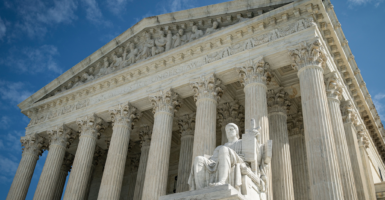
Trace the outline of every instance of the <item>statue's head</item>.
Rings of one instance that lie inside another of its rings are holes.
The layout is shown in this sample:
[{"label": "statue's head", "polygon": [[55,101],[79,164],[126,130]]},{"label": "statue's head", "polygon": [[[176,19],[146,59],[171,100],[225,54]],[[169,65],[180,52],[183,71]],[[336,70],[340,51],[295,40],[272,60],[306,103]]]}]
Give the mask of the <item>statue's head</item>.
[{"label": "statue's head", "polygon": [[179,29],[178,33],[180,34],[178,35],[183,35],[184,34],[184,30],[183,29]]},{"label": "statue's head", "polygon": [[218,26],[218,23],[219,22],[215,21],[213,23],[213,27],[215,30]]},{"label": "statue's head", "polygon": [[237,125],[233,123],[230,123],[226,125],[225,129],[227,138],[229,139],[230,138],[237,137],[238,140],[240,136],[239,135],[239,129]]}]

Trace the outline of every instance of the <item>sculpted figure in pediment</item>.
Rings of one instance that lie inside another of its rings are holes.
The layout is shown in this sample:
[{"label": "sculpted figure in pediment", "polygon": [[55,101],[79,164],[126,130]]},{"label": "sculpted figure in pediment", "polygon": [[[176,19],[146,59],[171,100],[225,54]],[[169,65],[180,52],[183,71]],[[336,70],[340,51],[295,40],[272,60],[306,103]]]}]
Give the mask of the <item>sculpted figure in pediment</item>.
[{"label": "sculpted figure in pediment", "polygon": [[83,84],[83,83],[80,78],[79,76],[76,76],[74,80],[74,83],[73,88],[79,86]]},{"label": "sculpted figure in pediment", "polygon": [[[125,65],[127,65],[127,66],[135,63],[136,62],[136,58],[139,51],[139,50],[135,48],[135,44],[133,43],[129,43],[127,46],[127,47],[124,54]],[[128,50],[129,48],[129,52],[128,54]]]},{"label": "sculpted figure in pediment", "polygon": [[113,71],[121,68],[122,61],[123,61],[122,57],[118,57],[115,51],[112,56],[113,61],[110,66],[111,70],[113,70]]},{"label": "sculpted figure in pediment", "polygon": [[144,41],[143,48],[139,56],[139,59],[147,59],[147,58],[155,55],[156,47],[155,48],[155,43],[154,39],[151,39],[150,33],[146,32],[144,35]]},{"label": "sculpted figure in pediment", "polygon": [[192,33],[189,39],[190,42],[199,38],[203,36],[203,31],[198,29],[196,25],[195,24],[192,28]]},{"label": "sculpted figure in pediment", "polygon": [[166,47],[167,41],[167,37],[165,37],[164,32],[165,31],[160,30],[159,32],[160,38],[156,39],[155,40],[156,48],[157,46],[155,54],[158,54],[164,52]]},{"label": "sculpted figure in pediment", "polygon": [[174,42],[173,45],[174,48],[182,45],[188,42],[188,38],[187,35],[184,34],[184,30],[179,28],[178,33],[176,33],[173,37]]},{"label": "sculpted figure in pediment", "polygon": [[100,61],[97,65],[97,68],[100,68],[98,74],[96,76],[97,78],[105,75],[111,72],[112,71],[110,67],[110,64],[108,60],[108,57],[104,57],[103,59],[103,63],[102,67]]},{"label": "sculpted figure in pediment", "polygon": [[172,37],[172,32],[169,30],[168,29],[166,40],[166,51],[170,50],[172,46],[172,42],[173,40],[172,39],[173,35]]},{"label": "sculpted figure in pediment", "polygon": [[211,28],[207,28],[205,35],[206,34],[207,35],[215,32],[219,30],[218,28],[218,24],[219,25],[217,21],[215,21],[214,20],[213,25]]}]

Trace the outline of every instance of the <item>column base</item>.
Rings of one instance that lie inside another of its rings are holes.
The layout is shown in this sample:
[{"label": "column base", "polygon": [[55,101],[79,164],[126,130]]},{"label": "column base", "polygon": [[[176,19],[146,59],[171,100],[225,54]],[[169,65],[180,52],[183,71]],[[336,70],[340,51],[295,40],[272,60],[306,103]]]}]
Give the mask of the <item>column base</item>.
[{"label": "column base", "polygon": [[177,200],[181,199],[186,200],[206,199],[219,200],[265,200],[267,199],[265,194],[261,192],[260,196],[256,191],[254,192],[249,191],[247,195],[242,195],[241,191],[238,190],[229,184],[224,185],[212,187],[207,187],[205,188],[192,191],[189,191],[162,196],[158,199],[161,200]]}]

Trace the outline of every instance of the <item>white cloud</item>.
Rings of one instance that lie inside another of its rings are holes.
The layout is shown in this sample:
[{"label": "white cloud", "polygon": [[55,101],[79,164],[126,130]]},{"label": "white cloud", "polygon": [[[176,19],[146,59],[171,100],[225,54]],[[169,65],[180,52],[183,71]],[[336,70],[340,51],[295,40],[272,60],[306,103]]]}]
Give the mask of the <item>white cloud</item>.
[{"label": "white cloud", "polygon": [[6,157],[0,155],[0,181],[4,183],[5,182],[11,182],[14,175],[15,174],[18,167],[18,163],[17,162],[10,159]]},{"label": "white cloud", "polygon": [[373,102],[379,115],[381,119],[381,120],[385,120],[385,105],[383,99],[385,98],[385,94],[383,93],[379,93],[375,95],[373,99]]},{"label": "white cloud", "polygon": [[383,0],[348,0],[349,3],[351,7],[356,6],[364,5],[370,3],[374,3],[376,8],[377,7],[378,7]]},{"label": "white cloud", "polygon": [[[2,116],[0,119],[0,129],[5,129],[9,128],[9,124],[11,121],[11,119],[10,118],[6,116]],[[0,146],[1,148],[1,144]]]},{"label": "white cloud", "polygon": [[0,18],[0,40],[2,40],[2,39],[6,34],[6,29],[7,31],[6,26],[3,20]]},{"label": "white cloud", "polygon": [[25,83],[19,82],[15,82],[1,81],[0,79],[0,90],[1,98],[2,100],[10,102],[10,104],[17,104],[21,102],[33,94],[25,87],[27,87]]},{"label": "white cloud", "polygon": [[52,45],[45,45],[35,48],[25,47],[21,49],[11,49],[9,54],[6,59],[0,61],[0,63],[20,72],[27,72],[32,74],[36,73],[45,72],[43,73],[52,72],[55,74],[62,74],[63,70],[59,66],[56,61],[55,56],[59,55],[57,48]]},{"label": "white cloud", "polygon": [[129,2],[132,0],[108,0],[106,1],[108,9],[113,13],[113,14],[118,15],[122,12],[126,10],[126,7],[128,3]]},{"label": "white cloud", "polygon": [[111,23],[105,20],[97,2],[95,1],[97,0],[82,0],[84,6],[86,11],[86,19],[95,24],[100,25],[110,26],[111,24]]},{"label": "white cloud", "polygon": [[32,38],[37,37],[42,37],[46,34],[47,30],[47,25],[53,25],[63,23],[71,23],[72,21],[77,19],[75,12],[77,8],[77,4],[75,0],[55,0],[51,3],[44,2],[41,0],[35,0],[23,1],[19,0],[15,3],[18,5],[16,11],[17,9],[18,15],[22,17],[21,21],[17,22],[15,26],[21,30],[27,33],[28,36]]}]

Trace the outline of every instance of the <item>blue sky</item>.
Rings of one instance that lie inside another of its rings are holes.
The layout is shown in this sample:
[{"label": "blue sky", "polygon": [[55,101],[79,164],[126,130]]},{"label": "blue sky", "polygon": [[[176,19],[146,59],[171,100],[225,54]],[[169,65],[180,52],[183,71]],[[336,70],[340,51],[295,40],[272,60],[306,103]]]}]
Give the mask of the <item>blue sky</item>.
[{"label": "blue sky", "polygon": [[[18,138],[23,135],[29,119],[19,112],[17,104],[50,82],[58,76],[79,62],[143,18],[155,15],[191,8],[223,2],[219,0],[120,0],[52,0],[48,1],[38,0],[1,0],[0,5],[0,148],[0,199],[5,199],[21,157],[21,146]],[[385,52],[384,48],[385,18],[385,3],[381,0],[341,0],[332,2],[335,10],[370,93],[383,120],[385,119],[385,86],[384,81],[385,69],[384,62]],[[32,199],[47,155],[46,151],[38,161],[28,194],[27,199]]]}]

